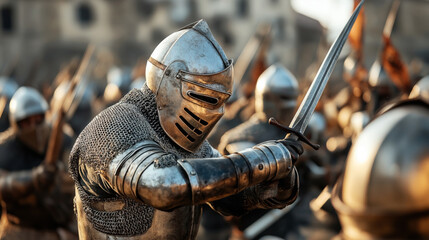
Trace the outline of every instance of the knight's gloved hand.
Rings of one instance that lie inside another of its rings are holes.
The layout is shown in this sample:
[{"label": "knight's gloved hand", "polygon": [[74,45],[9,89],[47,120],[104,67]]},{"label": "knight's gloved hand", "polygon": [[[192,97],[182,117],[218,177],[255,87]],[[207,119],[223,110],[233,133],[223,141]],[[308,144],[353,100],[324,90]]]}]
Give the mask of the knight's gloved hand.
[{"label": "knight's gloved hand", "polygon": [[42,189],[48,187],[52,185],[55,179],[57,168],[55,165],[46,164],[42,163],[37,167],[32,170],[33,177],[34,181],[34,184],[37,189]]},{"label": "knight's gloved hand", "polygon": [[276,142],[282,143],[289,151],[290,152],[293,164],[295,164],[299,158],[299,157],[304,151],[304,150],[301,144],[298,140],[287,139],[283,139],[281,140],[277,140]]},{"label": "knight's gloved hand", "polygon": [[297,169],[296,170],[295,166],[288,176],[279,180],[278,189],[278,193],[276,197],[277,200],[290,204],[295,201],[298,195],[299,191],[299,175]]},{"label": "knight's gloved hand", "polygon": [[298,173],[295,166],[288,176],[276,181],[270,182],[261,183],[251,187],[245,190],[249,207],[250,209],[257,208],[269,209],[278,208],[283,208],[293,203],[297,199],[299,192],[299,182]]},{"label": "knight's gloved hand", "polygon": [[271,169],[285,172],[278,172],[274,175],[282,177],[269,178],[269,180],[250,187],[246,190],[249,202],[257,208],[264,208],[268,209],[273,208],[282,208],[294,202],[298,195],[299,186],[298,175],[294,164],[303,152],[303,147],[299,141],[290,139],[282,139],[284,140],[269,141],[256,145],[257,149],[269,148],[275,158],[276,163],[280,165],[284,163],[288,166],[288,170],[283,168],[279,169],[275,167]]}]

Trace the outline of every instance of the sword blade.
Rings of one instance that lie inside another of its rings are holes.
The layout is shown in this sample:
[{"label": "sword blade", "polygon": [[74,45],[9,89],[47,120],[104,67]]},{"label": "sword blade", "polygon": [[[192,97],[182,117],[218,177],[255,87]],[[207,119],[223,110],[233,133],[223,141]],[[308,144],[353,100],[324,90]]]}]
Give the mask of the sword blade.
[{"label": "sword blade", "polygon": [[364,0],[362,0],[355,10],[340,34],[332,45],[326,56],[302,102],[289,126],[291,128],[303,134],[306,128],[318,102],[322,94],[331,75],[337,61],[340,53],[344,45],[347,40],[349,33],[359,13]]}]

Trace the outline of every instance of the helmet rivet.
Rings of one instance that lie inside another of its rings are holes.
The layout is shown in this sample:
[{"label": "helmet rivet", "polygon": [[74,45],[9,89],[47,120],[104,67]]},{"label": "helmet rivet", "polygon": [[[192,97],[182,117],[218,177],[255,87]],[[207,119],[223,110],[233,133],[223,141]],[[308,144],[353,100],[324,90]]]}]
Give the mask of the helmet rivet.
[{"label": "helmet rivet", "polygon": [[170,71],[169,69],[165,71],[165,75],[168,76],[171,74],[171,69]]},{"label": "helmet rivet", "polygon": [[259,170],[263,170],[263,164],[259,164],[258,166]]}]

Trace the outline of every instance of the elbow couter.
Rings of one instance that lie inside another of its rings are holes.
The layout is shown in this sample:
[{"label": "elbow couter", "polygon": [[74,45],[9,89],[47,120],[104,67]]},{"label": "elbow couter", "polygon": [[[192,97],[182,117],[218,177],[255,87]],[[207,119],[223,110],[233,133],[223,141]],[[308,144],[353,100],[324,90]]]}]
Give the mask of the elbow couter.
[{"label": "elbow couter", "polygon": [[155,208],[162,210],[169,210],[189,203],[191,193],[188,184],[177,167],[157,168],[150,166],[140,178],[139,180],[137,194],[139,199]]}]

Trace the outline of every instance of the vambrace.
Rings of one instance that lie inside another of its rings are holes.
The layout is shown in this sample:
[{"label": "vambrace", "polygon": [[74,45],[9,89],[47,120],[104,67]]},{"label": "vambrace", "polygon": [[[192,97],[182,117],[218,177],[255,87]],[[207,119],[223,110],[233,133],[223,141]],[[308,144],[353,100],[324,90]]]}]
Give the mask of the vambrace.
[{"label": "vambrace", "polygon": [[177,159],[174,155],[168,154],[155,142],[147,140],[136,145],[113,159],[109,166],[107,178],[109,184],[114,191],[121,195],[138,199],[158,209],[166,210],[185,205],[194,205],[216,200],[235,194],[251,186],[264,182],[278,180],[287,176],[293,168],[290,154],[286,147],[280,143],[268,142],[240,152],[226,156],[210,158],[194,159]]}]

